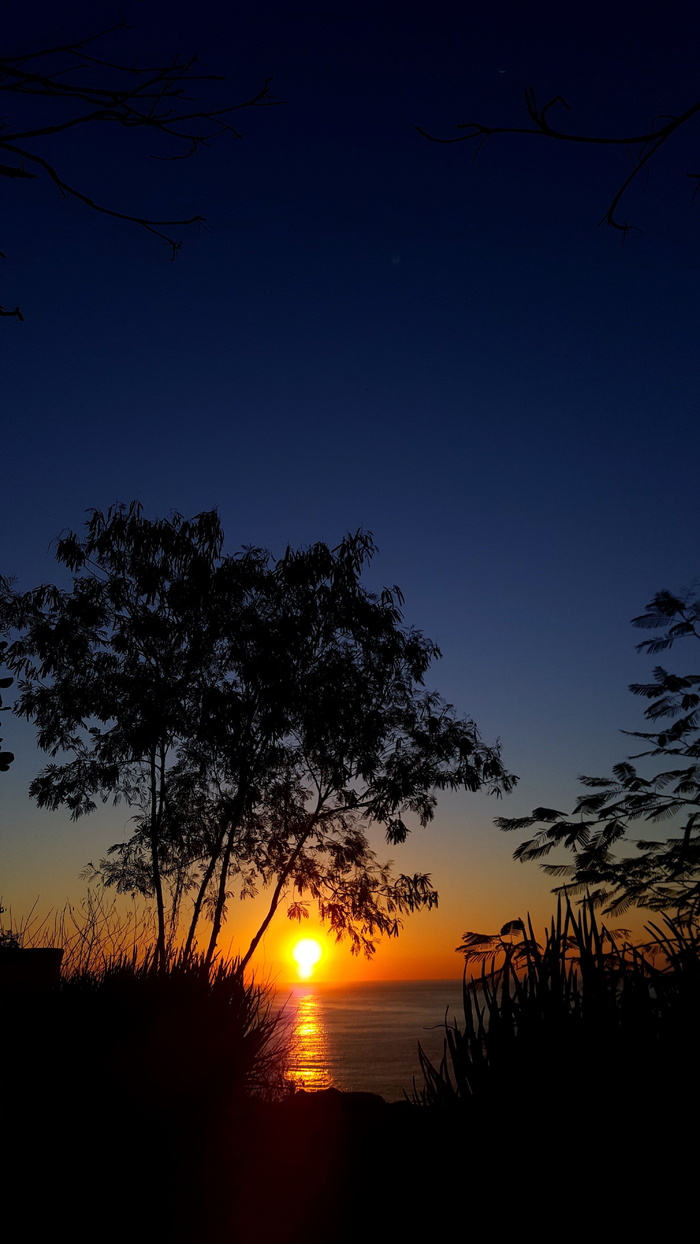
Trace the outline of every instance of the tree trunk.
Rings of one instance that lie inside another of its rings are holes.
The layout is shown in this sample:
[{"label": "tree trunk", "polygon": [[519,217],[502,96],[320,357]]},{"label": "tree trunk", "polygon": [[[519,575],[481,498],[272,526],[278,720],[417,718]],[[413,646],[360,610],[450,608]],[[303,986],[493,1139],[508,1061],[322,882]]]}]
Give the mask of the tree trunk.
[{"label": "tree trunk", "polygon": [[239,786],[233,805],[226,842],[221,865],[221,870],[211,934],[205,960],[206,967],[209,968],[214,956],[223,918],[223,913],[226,897],[226,886],[233,847],[235,833],[241,822],[248,792],[247,779],[244,779]]},{"label": "tree trunk", "polygon": [[191,957],[194,940],[206,893],[215,870],[216,865],[221,854],[221,849],[226,831],[224,827],[217,844],[211,855],[197,893],[183,953],[186,962]]},{"label": "tree trunk", "polygon": [[160,869],[159,844],[158,793],[156,773],[156,751],[154,747],[151,751],[150,763],[151,773],[151,805],[150,832],[153,884],[156,898],[157,918],[157,934],[156,953],[154,961],[154,970],[159,971],[164,969],[166,961],[166,923],[161,874]]},{"label": "tree trunk", "polygon": [[255,951],[262,937],[266,931],[276,911],[284,888],[289,878],[291,872],[315,823],[314,817],[294,849],[282,871],[275,887],[267,913],[262,923],[253,938],[246,953],[240,962],[239,969],[242,973]]}]

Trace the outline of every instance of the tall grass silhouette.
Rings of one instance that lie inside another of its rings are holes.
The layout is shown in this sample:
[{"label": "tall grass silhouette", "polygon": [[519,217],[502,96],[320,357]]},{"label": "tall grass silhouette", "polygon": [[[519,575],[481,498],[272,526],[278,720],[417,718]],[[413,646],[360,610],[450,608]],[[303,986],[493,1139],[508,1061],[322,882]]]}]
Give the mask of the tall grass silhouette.
[{"label": "tall grass silhouette", "polygon": [[422,1083],[414,1083],[413,1103],[471,1112],[498,1127],[507,1119],[536,1126],[557,1111],[585,1106],[603,1120],[663,1122],[683,1113],[697,1096],[696,1046],[700,1005],[700,931],[696,925],[667,919],[647,926],[648,940],[636,946],[607,930],[586,905],[576,913],[568,901],[560,904],[541,942],[536,938],[531,921],[510,921],[497,936],[465,934],[460,950],[464,953],[463,1022],[446,1020],[442,1059],[433,1062],[419,1046]]},{"label": "tall grass silhouette", "polygon": [[[202,1225],[205,1213],[226,1216],[231,1199],[244,1194],[241,1175],[257,1111],[285,1096],[289,1032],[286,1016],[273,1009],[273,991],[244,974],[235,958],[207,964],[204,956],[171,949],[163,963],[148,941],[149,927],[98,903],[72,915],[69,909],[46,922],[25,923],[11,933],[26,949],[0,951],[19,956],[68,932],[64,973],[54,989],[3,989],[0,1052],[4,1071],[3,1118],[12,1142],[17,1186],[26,1182],[29,1169],[41,1190],[37,1212],[70,1203],[71,1213],[99,1220],[103,1239],[135,1230],[138,1238],[196,1241],[207,1236]],[[222,1154],[225,1158],[225,1178],[221,1177]]]}]

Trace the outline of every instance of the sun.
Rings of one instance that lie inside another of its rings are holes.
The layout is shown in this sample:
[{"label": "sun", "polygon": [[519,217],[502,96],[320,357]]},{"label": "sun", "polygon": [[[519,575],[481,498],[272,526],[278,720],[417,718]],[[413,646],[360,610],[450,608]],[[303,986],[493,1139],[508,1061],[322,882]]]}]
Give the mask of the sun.
[{"label": "sun", "polygon": [[317,940],[310,938],[305,938],[298,941],[293,948],[292,955],[298,966],[298,973],[301,979],[308,979],[312,974],[315,966],[322,956],[322,949],[320,944]]}]

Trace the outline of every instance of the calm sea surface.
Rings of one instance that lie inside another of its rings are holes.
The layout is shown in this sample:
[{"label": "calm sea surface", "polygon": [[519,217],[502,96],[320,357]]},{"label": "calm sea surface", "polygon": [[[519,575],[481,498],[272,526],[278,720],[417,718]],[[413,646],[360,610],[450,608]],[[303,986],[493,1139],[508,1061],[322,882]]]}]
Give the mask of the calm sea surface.
[{"label": "calm sea surface", "polygon": [[461,981],[408,981],[355,983],[348,985],[318,984],[297,984],[277,989],[277,998],[284,1006],[293,1028],[293,1050],[287,1076],[300,1086],[309,1089],[336,1088],[352,1091],[370,1091],[380,1094],[390,1101],[402,1098],[404,1089],[411,1092],[414,1075],[420,1084],[418,1042],[432,1059],[442,1055],[445,1018],[462,1020]]}]

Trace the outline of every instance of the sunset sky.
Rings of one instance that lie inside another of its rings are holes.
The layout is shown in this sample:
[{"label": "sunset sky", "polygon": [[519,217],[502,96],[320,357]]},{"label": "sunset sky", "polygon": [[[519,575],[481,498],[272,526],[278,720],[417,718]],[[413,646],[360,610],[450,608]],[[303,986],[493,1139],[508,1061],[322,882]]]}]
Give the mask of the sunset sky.
[{"label": "sunset sky", "polygon": [[[176,264],[154,237],[62,198],[48,182],[5,182],[0,303],[21,306],[26,320],[1,319],[3,397],[2,570],[24,590],[58,575],[49,544],[63,528],[80,529],[87,509],[139,498],[148,517],[219,507],[229,552],[252,543],[274,552],[366,528],[380,546],[367,583],[401,585],[406,619],[438,642],[444,655],[427,680],[491,739],[501,738],[505,763],[522,780],[506,802],[460,793],[442,797],[434,824],[397,849],[376,845],[402,872],[429,871],[440,894],[439,910],[412,918],[400,940],[382,946],[372,964],[354,961],[310,921],[300,932],[324,942],[318,979],[458,976],[456,945],[466,928],[489,932],[529,909],[540,924],[551,911],[550,883],[536,867],[511,861],[517,840],[493,828],[494,815],[525,815],[535,804],[571,808],[579,773],[604,774],[631,749],[619,730],[640,728],[641,711],[626,685],[648,678],[653,660],[637,654],[631,620],[662,587],[679,592],[698,584],[698,281],[700,203],[692,207],[698,126],[678,135],[626,200],[624,215],[642,231],[629,239],[597,224],[630,165],[624,149],[598,149],[525,138],[493,138],[473,163],[471,147],[431,145],[414,127],[449,136],[460,121],[527,124],[522,91],[531,83],[541,101],[562,93],[572,110],[555,118],[580,133],[635,133],[696,102],[700,11],[686,3],[435,4],[248,0],[228,5],[155,0],[123,10],[133,29],[110,37],[108,60],[159,63],[198,51],[206,71],[226,76],[207,99],[237,102],[255,93],[268,76],[280,106],[239,114],[244,141],[221,136],[189,162],[155,163],[138,137],[95,130],[41,148],[86,194],[128,212],[206,216],[207,228],[186,230]],[[72,826],[67,813],[38,812],[26,795],[41,762],[30,726],[4,715],[1,735],[18,758],[2,780],[2,900],[18,916],[81,899],[80,870],[128,830],[128,810],[107,808]],[[49,5],[28,0],[4,18],[6,48],[14,54],[72,41],[118,21],[123,13],[100,0]],[[267,935],[257,968],[281,979],[294,975],[291,928],[280,919]],[[233,915],[223,942],[237,948],[256,921],[248,903]],[[666,664],[683,670],[691,655],[673,651]]]}]

